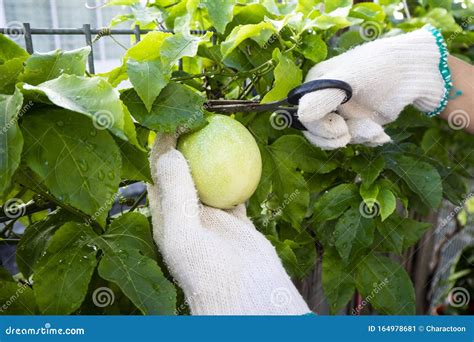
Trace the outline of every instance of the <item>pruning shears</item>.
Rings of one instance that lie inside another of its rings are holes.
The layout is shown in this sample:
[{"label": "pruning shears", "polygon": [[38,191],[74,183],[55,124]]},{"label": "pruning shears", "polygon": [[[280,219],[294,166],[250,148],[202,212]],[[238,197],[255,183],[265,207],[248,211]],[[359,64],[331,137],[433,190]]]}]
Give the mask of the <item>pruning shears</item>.
[{"label": "pruning shears", "polygon": [[319,79],[304,83],[299,86],[294,88],[288,93],[286,98],[276,101],[263,104],[257,101],[245,100],[210,100],[205,103],[204,107],[207,111],[223,113],[250,112],[258,112],[269,111],[277,114],[291,116],[287,118],[290,127],[300,130],[306,130],[305,126],[298,120],[297,113],[299,101],[306,94],[323,89],[334,88],[345,91],[346,96],[341,104],[346,103],[352,96],[352,89],[350,85],[344,81],[331,79]]}]

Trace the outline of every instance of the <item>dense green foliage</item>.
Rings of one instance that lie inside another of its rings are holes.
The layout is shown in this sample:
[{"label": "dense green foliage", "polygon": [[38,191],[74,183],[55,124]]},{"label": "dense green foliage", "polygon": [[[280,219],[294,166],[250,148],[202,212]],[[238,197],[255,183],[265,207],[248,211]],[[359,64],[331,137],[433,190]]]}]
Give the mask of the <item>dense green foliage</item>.
[{"label": "dense green foliage", "polygon": [[[381,0],[379,4],[369,3],[352,4],[352,0],[266,1],[225,0],[185,1],[164,0],[144,6],[137,0],[109,0],[108,5],[131,5],[131,12],[114,18],[111,25],[126,21],[150,29],[170,29],[173,33],[151,31],[124,54],[122,66],[102,75],[89,75],[84,71],[89,48],[30,55],[6,37],[0,35],[0,142],[0,195],[5,211],[13,203],[50,201],[58,207],[53,213],[42,212],[20,219],[28,226],[18,245],[17,262],[27,285],[17,285],[3,270],[0,274],[0,303],[14,296],[19,297],[4,313],[70,314],[75,313],[106,314],[170,314],[183,312],[179,288],[173,284],[151,238],[151,230],[147,210],[107,217],[120,185],[130,181],[151,181],[147,153],[155,132],[175,133],[198,129],[207,123],[202,105],[208,99],[259,99],[267,102],[283,98],[289,90],[301,83],[310,66],[379,36],[413,30],[429,22],[442,30],[451,52],[468,61],[474,60],[474,33],[468,31],[474,8],[470,1],[430,0],[408,1],[409,9],[404,10],[400,0]],[[409,217],[425,215],[446,199],[458,205],[466,190],[464,183],[474,162],[471,152],[473,138],[453,130],[439,120],[429,118],[409,107],[388,130],[395,142],[376,148],[352,146],[328,153],[310,145],[296,129],[274,127],[270,113],[238,113],[234,116],[247,126],[258,142],[263,160],[263,177],[247,208],[258,229],[273,242],[290,276],[303,278],[314,266],[319,251],[323,261],[323,289],[334,313],[346,305],[357,289],[364,296],[373,295],[372,306],[382,314],[412,314],[415,310],[415,293],[409,277],[402,266],[388,258],[386,253],[400,254],[415,244],[431,225]],[[105,286],[113,290],[116,300],[106,307],[92,302],[95,290]],[[134,87],[118,91],[116,87],[127,78]],[[190,34],[190,29],[213,30],[200,35]]]}]

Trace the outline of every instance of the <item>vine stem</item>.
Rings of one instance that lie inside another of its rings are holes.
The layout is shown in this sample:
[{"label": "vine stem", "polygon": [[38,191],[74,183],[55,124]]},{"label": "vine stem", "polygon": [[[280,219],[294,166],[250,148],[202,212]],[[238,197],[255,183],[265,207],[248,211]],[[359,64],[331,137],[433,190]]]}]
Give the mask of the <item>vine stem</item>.
[{"label": "vine stem", "polygon": [[172,80],[175,81],[181,81],[188,80],[196,78],[211,77],[216,76],[235,77],[239,78],[242,77],[246,77],[250,75],[258,75],[260,76],[272,70],[274,66],[273,60],[270,60],[250,70],[239,73],[228,73],[220,71],[214,72],[205,72],[186,76],[178,77],[173,77]]},{"label": "vine stem", "polygon": [[133,212],[139,205],[141,201],[145,198],[147,194],[147,190],[144,190],[139,197],[138,197],[129,210],[129,212]]}]

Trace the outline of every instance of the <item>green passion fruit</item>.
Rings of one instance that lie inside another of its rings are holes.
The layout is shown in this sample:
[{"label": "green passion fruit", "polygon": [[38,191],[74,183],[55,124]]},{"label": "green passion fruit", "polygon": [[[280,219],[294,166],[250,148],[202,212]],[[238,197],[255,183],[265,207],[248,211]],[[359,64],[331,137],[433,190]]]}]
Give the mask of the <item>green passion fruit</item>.
[{"label": "green passion fruit", "polygon": [[178,149],[187,159],[200,199],[204,204],[221,209],[229,209],[248,200],[256,189],[261,178],[262,162],[258,146],[253,136],[240,122],[227,116],[217,114],[208,117],[208,125],[198,131],[184,135],[178,141]]}]

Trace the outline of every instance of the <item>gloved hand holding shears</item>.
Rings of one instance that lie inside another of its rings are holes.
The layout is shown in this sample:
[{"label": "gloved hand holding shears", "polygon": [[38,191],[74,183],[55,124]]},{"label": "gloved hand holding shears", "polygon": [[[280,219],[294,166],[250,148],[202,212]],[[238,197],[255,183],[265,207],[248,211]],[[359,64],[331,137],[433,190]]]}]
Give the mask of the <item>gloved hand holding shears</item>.
[{"label": "gloved hand holding shears", "polygon": [[[447,51],[440,32],[429,25],[413,32],[393,37],[380,39],[357,47],[345,53],[318,64],[309,70],[304,84],[290,92],[287,99],[273,103],[248,105],[244,100],[228,106],[224,102],[217,106],[213,106],[213,110],[225,112],[227,107],[232,107],[232,111],[263,111],[285,109],[293,115],[293,127],[303,130],[305,137],[313,144],[323,149],[334,149],[343,147],[349,144],[364,144],[370,146],[377,146],[391,141],[382,126],[396,120],[404,107],[411,104],[431,116],[439,115],[445,108],[452,83],[447,61]],[[298,107],[284,108],[285,104],[298,105]],[[469,67],[467,65],[459,66],[458,69]]]}]

